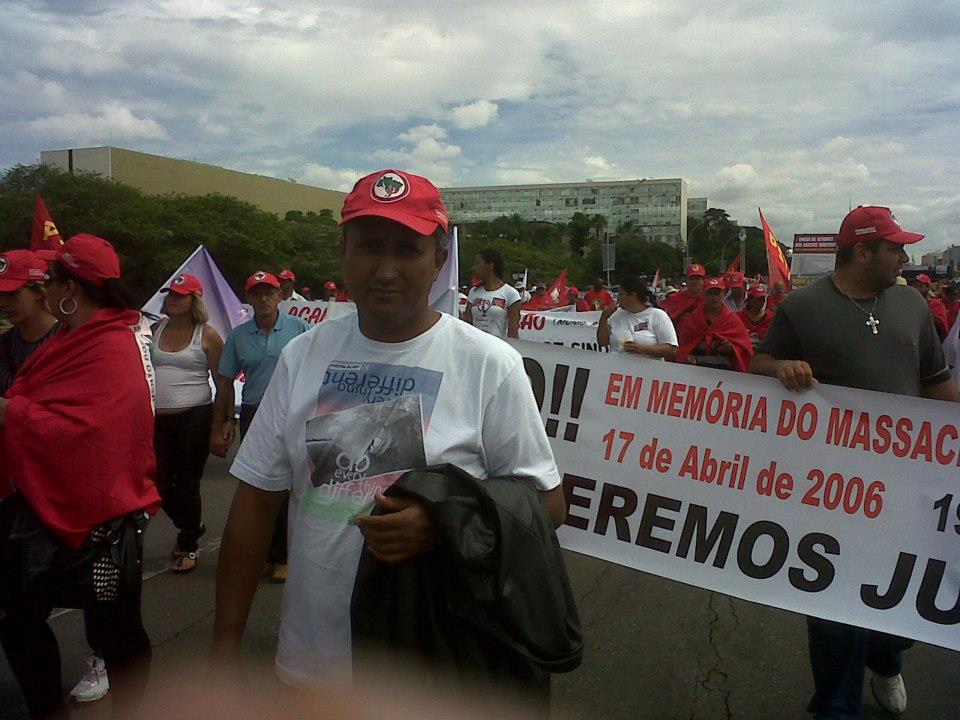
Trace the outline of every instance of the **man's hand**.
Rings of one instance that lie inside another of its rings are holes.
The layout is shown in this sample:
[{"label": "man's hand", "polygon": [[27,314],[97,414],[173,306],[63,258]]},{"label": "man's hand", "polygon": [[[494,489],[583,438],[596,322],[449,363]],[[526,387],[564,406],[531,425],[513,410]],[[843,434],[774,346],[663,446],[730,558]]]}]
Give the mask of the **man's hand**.
[{"label": "man's hand", "polygon": [[725,356],[732,356],[734,353],[733,345],[729,340],[723,339],[715,346],[718,353]]},{"label": "man's hand", "polygon": [[810,366],[807,362],[798,360],[780,360],[777,366],[776,376],[785,388],[792,391],[799,391],[808,389],[819,382],[813,376],[812,370]]},{"label": "man's hand", "polygon": [[225,457],[233,443],[236,431],[236,423],[233,421],[228,421],[223,423],[220,428],[214,427],[211,432],[210,441],[210,453],[219,457]]},{"label": "man's hand", "polygon": [[404,498],[388,497],[378,493],[375,498],[376,505],[388,514],[374,516],[370,515],[356,517],[356,523],[364,537],[370,551],[378,560],[388,563],[399,563],[428,552],[435,546],[435,532],[433,526],[422,505],[415,500]]},{"label": "man's hand", "polygon": [[634,341],[625,341],[623,344],[623,351],[627,353],[638,354],[645,354],[644,349],[646,346],[638,342]]}]

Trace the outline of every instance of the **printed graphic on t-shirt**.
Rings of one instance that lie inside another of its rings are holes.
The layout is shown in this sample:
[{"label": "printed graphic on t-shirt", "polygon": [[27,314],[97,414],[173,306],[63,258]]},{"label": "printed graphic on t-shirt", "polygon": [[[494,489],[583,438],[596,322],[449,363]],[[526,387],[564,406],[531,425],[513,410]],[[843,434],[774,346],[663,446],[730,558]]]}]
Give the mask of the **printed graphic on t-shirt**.
[{"label": "printed graphic on t-shirt", "polygon": [[647,330],[649,326],[649,322],[645,320],[637,323],[633,326],[633,332],[639,332]]},{"label": "printed graphic on t-shirt", "polygon": [[427,369],[377,363],[348,363],[336,361],[329,365],[318,394],[317,415],[307,422],[305,435],[311,471],[311,483],[301,500],[301,511],[325,520],[346,523],[356,516],[370,512],[376,492],[381,492],[406,471],[426,464],[423,438],[438,395],[443,373]]}]

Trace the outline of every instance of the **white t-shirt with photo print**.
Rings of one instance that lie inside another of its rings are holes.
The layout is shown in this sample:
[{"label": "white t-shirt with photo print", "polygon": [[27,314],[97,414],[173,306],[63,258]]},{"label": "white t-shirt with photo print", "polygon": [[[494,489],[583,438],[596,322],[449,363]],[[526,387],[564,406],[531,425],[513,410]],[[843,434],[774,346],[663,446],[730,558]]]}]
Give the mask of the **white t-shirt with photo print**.
[{"label": "white t-shirt with photo print", "polygon": [[610,333],[609,343],[611,352],[623,352],[623,344],[627,341],[631,341],[646,345],[668,344],[678,346],[678,341],[675,328],[668,314],[659,308],[649,307],[638,313],[629,312],[623,308],[619,308],[608,318],[608,325]]},{"label": "white t-shirt with photo print", "polygon": [[511,286],[506,284],[494,291],[486,290],[483,285],[474,286],[469,292],[469,300],[474,326],[488,333],[500,338],[506,338],[508,329],[508,311],[510,307],[521,300],[519,292]]},{"label": "white t-shirt with photo print", "polygon": [[291,489],[289,571],[285,589],[276,663],[280,678],[294,684],[310,684],[323,679],[348,679],[351,674],[351,636],[350,603],[363,538],[351,518],[371,508],[373,494],[409,468],[421,464],[452,463],[478,478],[509,476],[527,477],[541,491],[559,486],[560,477],[520,355],[511,347],[450,316],[442,315],[433,327],[412,340],[399,343],[374,342],[361,334],[356,313],[320,324],[287,345],[230,472],[257,488],[273,491]]}]

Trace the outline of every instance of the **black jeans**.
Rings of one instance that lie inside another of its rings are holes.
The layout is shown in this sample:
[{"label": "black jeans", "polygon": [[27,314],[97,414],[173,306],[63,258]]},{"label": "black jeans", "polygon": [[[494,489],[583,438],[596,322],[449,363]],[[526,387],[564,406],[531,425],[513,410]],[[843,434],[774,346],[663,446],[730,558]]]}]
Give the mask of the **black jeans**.
[{"label": "black jeans", "polygon": [[209,452],[209,442],[212,420],[212,403],[191,408],[179,413],[156,416],[154,441],[157,466],[156,485],[163,501],[163,507],[178,531],[177,546],[182,553],[195,552],[203,532],[200,484]]},{"label": "black jeans", "polygon": [[[285,497],[277,516],[267,560],[270,564],[281,565],[286,565],[288,556],[287,540],[288,512],[288,494],[284,493]],[[242,440],[250,426],[257,411],[259,405],[241,405],[239,425],[240,440]]]},{"label": "black jeans", "polygon": [[[144,691],[149,674],[152,652],[149,638],[143,626],[141,613],[143,531],[136,534],[136,562],[130,573],[129,581],[118,584],[116,600],[91,602],[84,608],[88,641],[103,658],[110,678],[113,716],[119,718],[131,718],[137,715],[136,707]],[[4,595],[3,608],[0,612],[0,641],[33,719],[61,717],[64,710],[61,661],[57,639],[47,620],[52,609],[50,602],[41,596],[11,592]],[[9,526],[4,528],[0,517],[0,533],[8,533]],[[10,587],[20,584],[8,576]]]}]

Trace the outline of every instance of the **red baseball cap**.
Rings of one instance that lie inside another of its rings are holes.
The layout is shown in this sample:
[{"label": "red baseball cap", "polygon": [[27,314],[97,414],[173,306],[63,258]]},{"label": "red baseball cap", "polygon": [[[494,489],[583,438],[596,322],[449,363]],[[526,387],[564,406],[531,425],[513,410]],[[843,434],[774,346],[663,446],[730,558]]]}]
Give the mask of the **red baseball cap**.
[{"label": "red baseball cap", "polygon": [[202,298],[203,294],[203,287],[201,282],[196,276],[189,274],[181,274],[172,281],[168,287],[161,289],[160,293],[172,292],[177,294],[186,295],[192,294]]},{"label": "red baseball cap", "polygon": [[726,285],[728,289],[745,287],[745,277],[743,273],[738,271],[734,271],[727,274],[726,281]]},{"label": "red baseball cap", "polygon": [[343,224],[360,217],[380,217],[400,223],[421,235],[430,235],[439,228],[448,229],[449,216],[439,190],[426,178],[401,171],[388,169],[379,171],[360,179],[345,199],[341,214]]},{"label": "red baseball cap", "polygon": [[58,248],[51,250],[39,250],[36,254],[41,258],[48,261],[59,261],[68,267],[74,275],[97,286],[102,286],[106,279],[120,279],[120,264],[118,255],[111,244],[107,241],[91,234],[83,233],[72,236]]},{"label": "red baseball cap", "polygon": [[852,246],[858,243],[881,239],[903,245],[915,243],[923,239],[925,235],[903,231],[889,208],[877,206],[859,206],[848,213],[841,225],[837,242],[838,247]]},{"label": "red baseball cap", "polygon": [[276,276],[261,270],[258,270],[249,277],[246,282],[246,290],[248,291],[257,285],[264,284],[275,288],[279,288],[280,284]]},{"label": "red baseball cap", "polygon": [[706,277],[705,268],[700,264],[695,263],[688,266],[686,273],[687,277]]},{"label": "red baseball cap", "polygon": [[3,252],[0,256],[0,292],[14,292],[31,282],[42,282],[46,276],[46,262],[33,251],[21,249]]},{"label": "red baseball cap", "polygon": [[330,280],[332,281],[328,281],[324,284],[324,288],[330,290],[335,290],[337,289],[337,285],[334,281]]},{"label": "red baseball cap", "polygon": [[751,285],[747,292],[748,297],[755,298],[763,298],[767,297],[767,289],[765,285],[759,283],[757,284]]},{"label": "red baseball cap", "polygon": [[301,292],[310,292],[310,287],[308,286],[304,286],[301,288]]},{"label": "red baseball cap", "polygon": [[704,279],[704,292],[709,290],[716,289],[725,290],[725,285],[723,279],[719,277],[712,277]]},{"label": "red baseball cap", "polygon": [[285,269],[276,276],[281,280],[288,280],[294,282],[296,281],[296,276],[290,269]]},{"label": "red baseball cap", "polygon": [[926,274],[918,274],[915,278],[915,282],[929,285],[933,284],[931,278]]}]

